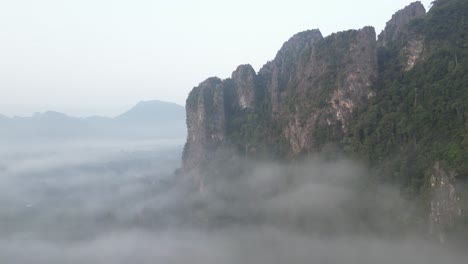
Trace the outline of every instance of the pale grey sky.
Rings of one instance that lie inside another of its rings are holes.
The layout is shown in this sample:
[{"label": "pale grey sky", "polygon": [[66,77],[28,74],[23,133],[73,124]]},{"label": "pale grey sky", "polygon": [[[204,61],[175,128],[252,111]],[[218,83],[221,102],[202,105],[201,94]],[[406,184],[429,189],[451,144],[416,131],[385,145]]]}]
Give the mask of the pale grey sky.
[{"label": "pale grey sky", "polygon": [[[308,29],[319,28],[324,35],[348,29],[356,29],[368,25],[375,26],[378,34],[394,12],[414,1],[408,0],[356,0],[352,1],[326,0],[290,0],[286,1],[264,0],[200,0],[196,1],[174,0],[0,0],[0,113],[8,115],[29,115],[37,111],[53,110],[79,116],[98,115],[113,116],[127,109],[139,101],[157,99],[175,102],[183,105],[189,91],[200,82],[211,76],[228,77],[238,64],[251,63],[257,71],[268,60],[273,59],[277,51],[285,41],[295,33]],[[428,8],[431,0],[423,0],[423,4]]]}]

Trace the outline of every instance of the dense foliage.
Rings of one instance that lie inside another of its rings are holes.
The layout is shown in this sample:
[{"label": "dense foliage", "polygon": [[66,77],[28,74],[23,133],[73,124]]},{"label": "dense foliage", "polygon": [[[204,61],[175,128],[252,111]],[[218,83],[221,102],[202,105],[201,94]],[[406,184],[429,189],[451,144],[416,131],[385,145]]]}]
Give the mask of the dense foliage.
[{"label": "dense foliage", "polygon": [[[429,171],[437,160],[446,167],[456,172],[461,180],[468,179],[468,0],[440,0],[434,2],[430,12],[424,17],[413,21],[399,39],[378,50],[378,62],[379,76],[373,87],[376,94],[364,108],[354,112],[347,135],[340,133],[339,125],[330,127],[317,125],[314,132],[314,139],[320,148],[328,144],[340,144],[342,149],[349,155],[368,162],[376,171],[379,176],[376,180],[397,184],[409,197],[416,197],[425,191]],[[230,114],[234,117],[229,123],[227,128],[228,142],[232,143],[242,154],[252,154],[256,157],[283,158],[288,155],[289,146],[284,137],[285,124],[279,116],[272,116],[269,98],[265,96],[258,104],[255,110],[235,110]],[[311,106],[321,107],[322,100],[326,105],[330,91],[340,77],[336,73],[337,65],[347,64],[332,52],[341,48],[330,48],[327,42],[331,37],[317,43],[318,55],[327,58],[327,73],[315,85],[321,87],[321,100],[310,102]],[[404,69],[402,51],[408,39],[416,36],[422,36],[424,40],[424,49],[415,67],[408,71]],[[293,82],[285,99],[286,108],[292,113],[296,112],[298,100]],[[352,38],[355,32],[351,31],[340,35],[342,38]],[[338,43],[347,43],[346,39],[341,39]],[[310,54],[304,54],[302,58],[307,58]]]},{"label": "dense foliage", "polygon": [[351,132],[343,142],[349,152],[357,153],[373,165],[383,168],[383,179],[398,183],[406,187],[409,193],[419,192],[424,185],[427,170],[437,161],[441,161],[459,174],[459,178],[466,178],[468,173],[468,39],[466,35],[468,31],[468,1],[462,0],[437,1],[426,17],[416,20],[410,25],[408,35],[421,34],[425,39],[422,60],[410,71],[403,71],[400,61],[401,44],[397,43],[379,50],[379,79],[375,86],[377,95],[366,108],[356,113]]}]

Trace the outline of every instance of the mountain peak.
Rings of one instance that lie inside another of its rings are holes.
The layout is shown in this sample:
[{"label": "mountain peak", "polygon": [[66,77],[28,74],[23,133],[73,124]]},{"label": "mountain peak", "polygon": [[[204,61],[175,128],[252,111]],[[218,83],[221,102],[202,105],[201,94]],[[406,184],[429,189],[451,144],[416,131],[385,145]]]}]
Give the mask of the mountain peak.
[{"label": "mountain peak", "polygon": [[424,5],[419,1],[410,4],[404,8],[396,12],[392,17],[386,24],[385,28],[379,36],[379,40],[383,46],[387,46],[389,42],[395,41],[397,39],[401,36],[402,29],[406,26],[412,21],[417,18],[423,17],[426,13]]},{"label": "mountain peak", "polygon": [[287,58],[293,57],[296,59],[305,48],[310,46],[317,41],[323,39],[323,37],[319,29],[313,29],[311,30],[307,30],[296,34],[292,36],[289,40],[284,43],[282,47],[277,54],[275,61],[283,61]]},{"label": "mountain peak", "polygon": [[69,116],[63,113],[55,111],[48,111],[44,112],[38,112],[34,113],[33,117],[34,119],[47,120],[63,120],[74,119],[74,117]]},{"label": "mountain peak", "polygon": [[3,126],[0,130],[0,142],[7,140],[30,140],[45,139],[49,140],[64,139],[70,140],[83,139],[100,139],[104,138],[108,139],[112,138],[119,139],[140,139],[169,138],[185,137],[184,127],[185,115],[185,108],[174,103],[164,102],[156,100],[150,101],[142,101],[136,104],[133,108],[121,115],[115,118],[111,118],[98,116],[93,116],[85,118],[74,117],[56,111],[38,112],[30,116],[9,118],[0,114],[0,122]]},{"label": "mountain peak", "polygon": [[183,119],[184,115],[184,107],[174,103],[170,102],[166,102],[158,100],[152,100],[148,101],[139,101],[136,105],[126,112],[116,117],[117,120],[125,121],[140,122],[150,122],[166,120],[166,121]]},{"label": "mountain peak", "polygon": [[163,101],[159,100],[141,100],[143,101],[139,101],[134,107],[148,107],[153,106],[159,104],[173,105],[177,105],[176,103]]}]

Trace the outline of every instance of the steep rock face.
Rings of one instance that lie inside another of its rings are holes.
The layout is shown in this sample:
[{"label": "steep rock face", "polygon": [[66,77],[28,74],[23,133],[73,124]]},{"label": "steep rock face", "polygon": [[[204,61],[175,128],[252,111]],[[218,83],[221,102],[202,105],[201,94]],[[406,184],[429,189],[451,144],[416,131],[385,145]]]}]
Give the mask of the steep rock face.
[{"label": "steep rock face", "polygon": [[186,102],[188,136],[183,155],[183,167],[188,170],[198,167],[210,158],[210,154],[224,141],[225,135],[225,108],[223,82],[218,78],[209,78],[198,86],[192,90]]},{"label": "steep rock face", "polygon": [[284,44],[277,54],[274,60],[268,63],[259,71],[259,75],[261,75],[264,80],[264,89],[267,90],[270,97],[272,113],[277,114],[281,109],[282,105],[281,103],[283,95],[288,86],[291,86],[292,79],[296,73],[298,65],[305,52],[311,49],[316,42],[323,39],[321,32],[317,29],[302,32],[295,35]]},{"label": "steep rock face", "polygon": [[403,71],[407,71],[413,69],[417,62],[420,60],[422,52],[424,51],[424,38],[422,35],[418,34],[413,34],[411,38],[408,38],[407,42],[404,45],[400,53],[402,60]]},{"label": "steep rock face", "polygon": [[424,37],[423,35],[408,28],[409,24],[416,19],[424,17],[426,15],[426,11],[421,2],[414,2],[393,15],[391,20],[387,22],[386,27],[379,36],[378,46],[385,48],[393,48],[397,47],[399,50],[400,64],[405,72],[412,69],[420,59],[424,49]]},{"label": "steep rock face", "polygon": [[[274,60],[264,65],[257,74],[250,65],[241,65],[232,74],[231,78],[224,80],[210,78],[192,91],[187,100],[187,116],[188,138],[184,153],[184,168],[194,167],[209,160],[209,152],[221,145],[234,147],[245,153],[257,153],[250,151],[263,145],[265,152],[279,152],[279,156],[296,157],[303,154],[317,152],[326,142],[338,142],[349,132],[350,120],[355,111],[367,105],[370,98],[376,96],[376,92],[373,88],[379,75],[378,49],[395,49],[402,62],[402,70],[409,71],[416,65],[424,50],[424,36],[407,28],[413,20],[425,16],[424,6],[418,1],[395,13],[377,40],[374,28],[368,27],[336,33],[324,38],[319,30],[309,30],[297,34],[287,41],[278,52]],[[270,148],[279,146],[274,150]]]},{"label": "steep rock face", "polygon": [[253,109],[255,106],[255,101],[257,93],[256,92],[256,73],[254,69],[253,69],[251,65],[240,65],[232,74],[232,80],[234,83],[234,96],[235,96],[234,100],[235,106],[237,106],[241,109]]},{"label": "steep rock face", "polygon": [[390,42],[393,42],[401,39],[401,36],[405,29],[408,24],[412,21],[417,18],[423,17],[427,13],[424,7],[419,1],[410,4],[403,9],[395,13],[392,17],[390,21],[388,21],[384,30],[379,36],[379,41],[382,46],[388,46]]},{"label": "steep rock face", "polygon": [[[437,0],[427,17],[421,2],[414,3],[395,14],[377,40],[372,27],[336,33],[324,38],[317,29],[297,34],[285,43],[273,61],[267,63],[256,75],[250,65],[242,65],[226,80],[210,79],[194,89],[187,100],[187,122],[189,134],[184,153],[184,169],[189,170],[212,161],[235,155],[256,158],[276,158],[291,159],[319,151],[328,144],[365,161],[377,172],[374,180],[399,184],[405,194],[413,198],[421,197],[423,192],[430,193],[425,199],[425,219],[429,219],[432,234],[445,241],[445,232],[460,215],[460,203],[453,171],[459,172],[461,181],[467,177],[466,155],[467,151],[467,122],[466,65],[468,65],[466,12],[468,3],[464,0]],[[218,153],[225,147],[235,150],[224,157]],[[448,165],[443,169],[433,162],[438,160]],[[429,178],[425,173],[430,167],[432,173]]]},{"label": "steep rock face", "polygon": [[[317,138],[318,130],[324,131],[335,130],[335,137],[346,132],[349,119],[354,109],[363,105],[375,93],[370,89],[377,72],[376,39],[374,28],[366,27],[360,30],[351,30],[334,34],[324,39],[319,30],[310,30],[297,34],[285,43],[274,60],[266,64],[257,75],[251,65],[241,65],[233,73],[231,79],[222,80],[210,78],[192,91],[187,100],[187,114],[188,138],[184,155],[184,166],[189,168],[210,159],[208,150],[223,143],[232,144],[227,137],[230,132],[236,133],[240,126],[247,127],[240,137],[255,134],[255,125],[245,126],[244,122],[256,122],[251,120],[252,116],[271,116],[270,124],[264,131],[276,127],[277,131],[271,132],[275,138],[284,138],[287,144],[286,155],[293,157],[301,154],[317,151],[321,142]],[[238,146],[249,151],[249,145],[241,142]]]},{"label": "steep rock face", "polygon": [[453,227],[456,221],[462,214],[462,208],[460,198],[456,189],[456,173],[452,171],[446,172],[437,161],[432,170],[430,178],[431,197],[430,198],[430,215],[429,219],[430,229],[430,233],[437,237],[441,243],[444,243],[446,239],[446,231],[452,227]]},{"label": "steep rock face", "polygon": [[293,155],[317,151],[320,144],[320,131],[327,131],[330,136],[346,133],[349,119],[354,109],[363,105],[374,93],[370,88],[376,78],[377,70],[376,36],[373,27],[367,27],[360,30],[352,30],[334,34],[318,42],[305,53],[296,70],[296,74],[291,82],[291,86],[287,91],[281,104],[285,106],[283,112],[287,122],[284,133],[289,143]]}]

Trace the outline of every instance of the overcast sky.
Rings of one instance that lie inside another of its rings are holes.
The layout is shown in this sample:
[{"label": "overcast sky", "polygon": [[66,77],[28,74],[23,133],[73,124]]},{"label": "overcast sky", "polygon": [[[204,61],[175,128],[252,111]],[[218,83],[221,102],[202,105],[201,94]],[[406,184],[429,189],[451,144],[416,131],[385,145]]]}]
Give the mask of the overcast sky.
[{"label": "overcast sky", "polygon": [[[50,110],[59,111],[78,116],[99,115],[112,116],[124,111],[139,101],[157,99],[184,104],[188,92],[200,82],[211,76],[228,77],[239,64],[251,63],[257,71],[263,64],[274,58],[277,51],[288,38],[300,31],[319,28],[324,36],[339,31],[373,25],[379,33],[393,13],[412,2],[411,0],[356,0],[352,1],[326,0],[289,0],[285,1],[265,0],[166,0],[2,0],[0,4],[0,113],[8,115],[29,115],[35,112]],[[422,3],[428,8],[431,0],[426,0]]]}]

